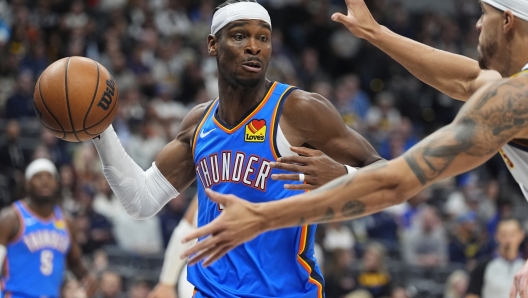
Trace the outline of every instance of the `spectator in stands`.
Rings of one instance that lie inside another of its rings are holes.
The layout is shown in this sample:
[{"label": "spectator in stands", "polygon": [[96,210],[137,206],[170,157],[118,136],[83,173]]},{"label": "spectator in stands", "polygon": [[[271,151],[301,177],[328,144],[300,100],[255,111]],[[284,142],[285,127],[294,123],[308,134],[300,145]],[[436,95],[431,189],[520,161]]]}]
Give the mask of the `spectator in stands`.
[{"label": "spectator in stands", "polygon": [[34,78],[32,72],[27,70],[18,75],[17,87],[16,92],[12,96],[7,99],[5,110],[5,117],[9,119],[35,118],[36,116],[33,105]]},{"label": "spectator in stands", "polygon": [[112,271],[105,271],[101,276],[99,284],[99,290],[97,294],[96,293],[96,298],[126,298],[126,296],[123,292],[122,285],[122,280],[121,276],[117,273]]},{"label": "spectator in stands", "polygon": [[7,124],[5,138],[5,143],[0,148],[0,183],[4,194],[0,200],[0,205],[3,206],[10,203],[13,200],[20,197],[23,192],[23,182],[24,184],[23,173],[25,167],[29,160],[30,153],[26,150],[23,149],[20,143],[20,126],[18,120],[10,120]]},{"label": "spectator in stands", "polygon": [[448,258],[447,250],[448,246],[448,239],[444,228],[435,208],[426,205],[420,212],[418,220],[412,223],[411,228],[404,232],[403,241],[402,240],[404,257],[406,263],[415,266],[432,268],[446,265]]},{"label": "spectator in stands", "polygon": [[386,251],[384,246],[378,243],[374,242],[367,245],[362,258],[361,267],[356,279],[358,286],[369,291],[372,295],[373,298],[389,297],[391,293],[391,285],[392,279],[386,267]]},{"label": "spectator in stands", "polygon": [[519,247],[525,236],[520,221],[513,218],[504,218],[499,221],[495,237],[498,244],[496,252],[492,258],[479,263],[476,268],[472,271],[468,288],[466,298],[476,298],[509,297],[509,292],[514,276],[523,266],[525,261],[519,256]]},{"label": "spectator in stands", "polygon": [[354,290],[358,289],[358,286],[351,268],[353,260],[353,252],[349,249],[342,249],[334,249],[330,255],[330,259],[326,267],[325,283],[326,297],[341,297]]},{"label": "spectator in stands", "polygon": [[468,275],[465,271],[461,270],[456,270],[449,276],[446,283],[445,288],[444,298],[464,298],[468,285],[469,279]]},{"label": "spectator in stands", "polygon": [[470,211],[460,216],[459,216],[449,243],[449,261],[466,265],[468,269],[473,269],[479,259],[491,254],[490,242],[486,234],[482,230],[477,220],[477,215],[474,211]]}]

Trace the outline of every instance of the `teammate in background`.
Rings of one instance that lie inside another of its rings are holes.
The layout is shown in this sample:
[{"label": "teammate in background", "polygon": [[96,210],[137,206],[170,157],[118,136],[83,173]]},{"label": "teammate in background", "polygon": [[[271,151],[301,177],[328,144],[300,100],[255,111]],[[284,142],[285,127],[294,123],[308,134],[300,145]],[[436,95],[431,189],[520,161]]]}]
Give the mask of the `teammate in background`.
[{"label": "teammate in background", "polygon": [[[209,54],[217,59],[218,69],[219,99],[197,106],[185,117],[175,140],[164,147],[151,167],[144,172],[124,151],[112,126],[93,141],[101,158],[105,175],[114,192],[130,215],[138,219],[154,215],[171,199],[183,191],[198,177],[198,226],[203,226],[221,214],[223,206],[213,203],[206,198],[205,189],[210,188],[226,193],[235,193],[258,203],[280,199],[313,188],[320,183],[345,174],[354,167],[362,167],[382,160],[366,140],[344,124],[339,114],[329,101],[320,95],[303,91],[291,86],[266,80],[266,72],[271,56],[271,22],[268,12],[255,1],[228,0],[217,8],[212,20],[211,33],[207,38]],[[188,279],[196,288],[195,297],[323,297],[324,289],[322,276],[313,256],[315,226],[305,226],[267,233],[236,249],[211,268],[188,267]],[[287,158],[296,165],[289,169],[301,174],[290,174],[272,167],[279,157]],[[287,185],[284,181],[271,179],[272,174],[294,175],[297,182]],[[309,170],[310,163],[317,165],[318,171]]]},{"label": "teammate in background", "polygon": [[[196,227],[198,200],[196,195],[191,202],[184,216],[172,233],[170,240],[165,252],[165,256],[162,269],[158,283],[153,290],[149,293],[148,298],[159,298],[192,297],[194,288],[186,279],[187,274],[185,266],[187,261],[178,257],[187,249],[192,246],[195,242],[188,242],[184,244],[181,241],[186,234],[194,230]],[[176,284],[178,285],[176,290]]]},{"label": "teammate in background", "polygon": [[11,298],[40,297],[60,298],[60,290],[67,265],[69,270],[82,282],[89,297],[96,291],[96,282],[88,273],[81,260],[82,254],[80,247],[72,237],[75,233],[75,225],[68,219],[64,215],[57,203],[58,182],[56,169],[52,162],[46,159],[37,159],[29,164],[25,171],[26,187],[28,194],[27,198],[16,202],[2,210],[0,217],[0,267],[4,268],[1,280],[1,287],[0,297]]},{"label": "teammate in background", "polygon": [[[341,178],[316,191],[272,203],[256,204],[207,190],[213,200],[226,206],[223,213],[212,223],[188,235],[185,240],[212,235],[188,251],[183,257],[196,253],[191,262],[208,257],[204,265],[209,265],[231,249],[265,231],[302,224],[350,219],[373,213],[403,201],[434,182],[472,169],[483,163],[500,150],[505,161],[524,194],[528,198],[528,110],[528,75],[522,72],[528,70],[528,2],[509,0],[481,0],[482,15],[477,24],[479,32],[479,61],[437,50],[397,35],[376,23],[362,0],[347,0],[348,15],[334,14],[332,19],[343,24],[356,36],[366,39],[387,53],[420,79],[450,96],[468,101],[451,124],[439,130],[422,141],[400,157],[382,165],[361,170],[351,177]],[[516,276],[510,295],[514,298],[518,292],[523,298],[528,298],[528,263]]]}]

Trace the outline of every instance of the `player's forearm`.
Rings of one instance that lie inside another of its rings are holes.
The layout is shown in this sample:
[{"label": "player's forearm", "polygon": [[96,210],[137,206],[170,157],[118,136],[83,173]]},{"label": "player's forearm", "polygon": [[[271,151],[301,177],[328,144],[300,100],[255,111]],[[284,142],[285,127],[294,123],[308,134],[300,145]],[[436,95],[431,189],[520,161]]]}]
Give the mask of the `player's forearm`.
[{"label": "player's forearm", "polygon": [[347,220],[378,212],[386,208],[400,203],[410,195],[420,189],[417,181],[410,183],[406,182],[401,167],[403,160],[399,160],[373,165],[363,169],[354,174],[341,177],[312,192],[273,202],[260,205],[259,207],[265,223],[264,229],[269,230],[307,224]]},{"label": "player's forearm", "polygon": [[125,151],[111,125],[99,138],[93,141],[101,159],[103,166],[103,171],[112,189],[129,215],[137,219],[143,219],[148,218],[154,215],[171,199],[177,196],[178,192],[167,180],[158,169],[155,164],[146,171],[140,168]]},{"label": "player's forearm", "polygon": [[367,40],[387,54],[403,66],[416,77],[425,83],[454,98],[461,100],[467,100],[475,90],[472,90],[473,83],[478,77],[481,72],[477,61],[464,56],[459,55],[436,49],[392,32],[387,28],[381,25],[381,29],[368,36]]}]

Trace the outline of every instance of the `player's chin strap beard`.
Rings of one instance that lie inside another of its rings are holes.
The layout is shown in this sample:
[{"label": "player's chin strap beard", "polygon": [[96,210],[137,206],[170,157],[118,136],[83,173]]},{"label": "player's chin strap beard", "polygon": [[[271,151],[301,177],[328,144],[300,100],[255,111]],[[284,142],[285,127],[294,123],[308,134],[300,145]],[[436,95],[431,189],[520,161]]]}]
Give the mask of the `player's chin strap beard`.
[{"label": "player's chin strap beard", "polygon": [[512,11],[513,15],[523,20],[528,21],[528,1],[524,0],[481,0],[481,1],[502,11],[508,10]]},{"label": "player's chin strap beard", "polygon": [[211,34],[214,35],[228,24],[234,21],[246,19],[262,20],[267,23],[271,28],[271,20],[269,15],[266,9],[261,5],[255,2],[240,2],[228,5],[218,10],[214,13],[211,28]]}]

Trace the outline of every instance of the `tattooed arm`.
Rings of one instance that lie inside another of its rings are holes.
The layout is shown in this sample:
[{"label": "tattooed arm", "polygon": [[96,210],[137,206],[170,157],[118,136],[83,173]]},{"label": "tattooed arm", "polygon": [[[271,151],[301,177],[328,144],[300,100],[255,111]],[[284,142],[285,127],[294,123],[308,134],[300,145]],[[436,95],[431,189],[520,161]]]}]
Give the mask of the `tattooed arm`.
[{"label": "tattooed arm", "polygon": [[200,242],[186,254],[201,252],[192,258],[194,262],[209,255],[211,259],[206,264],[218,258],[237,245],[253,238],[264,231],[304,224],[352,219],[380,211],[390,206],[401,203],[427,186],[442,179],[473,169],[487,160],[512,138],[527,137],[528,115],[528,77],[519,77],[496,82],[476,92],[459,113],[453,123],[439,130],[419,143],[401,157],[383,164],[376,164],[362,169],[353,176],[342,177],[314,191],[286,199],[260,204],[253,204],[230,195],[221,195],[208,190],[209,198],[226,206],[221,215],[211,223],[190,234],[186,239],[212,235]]}]

